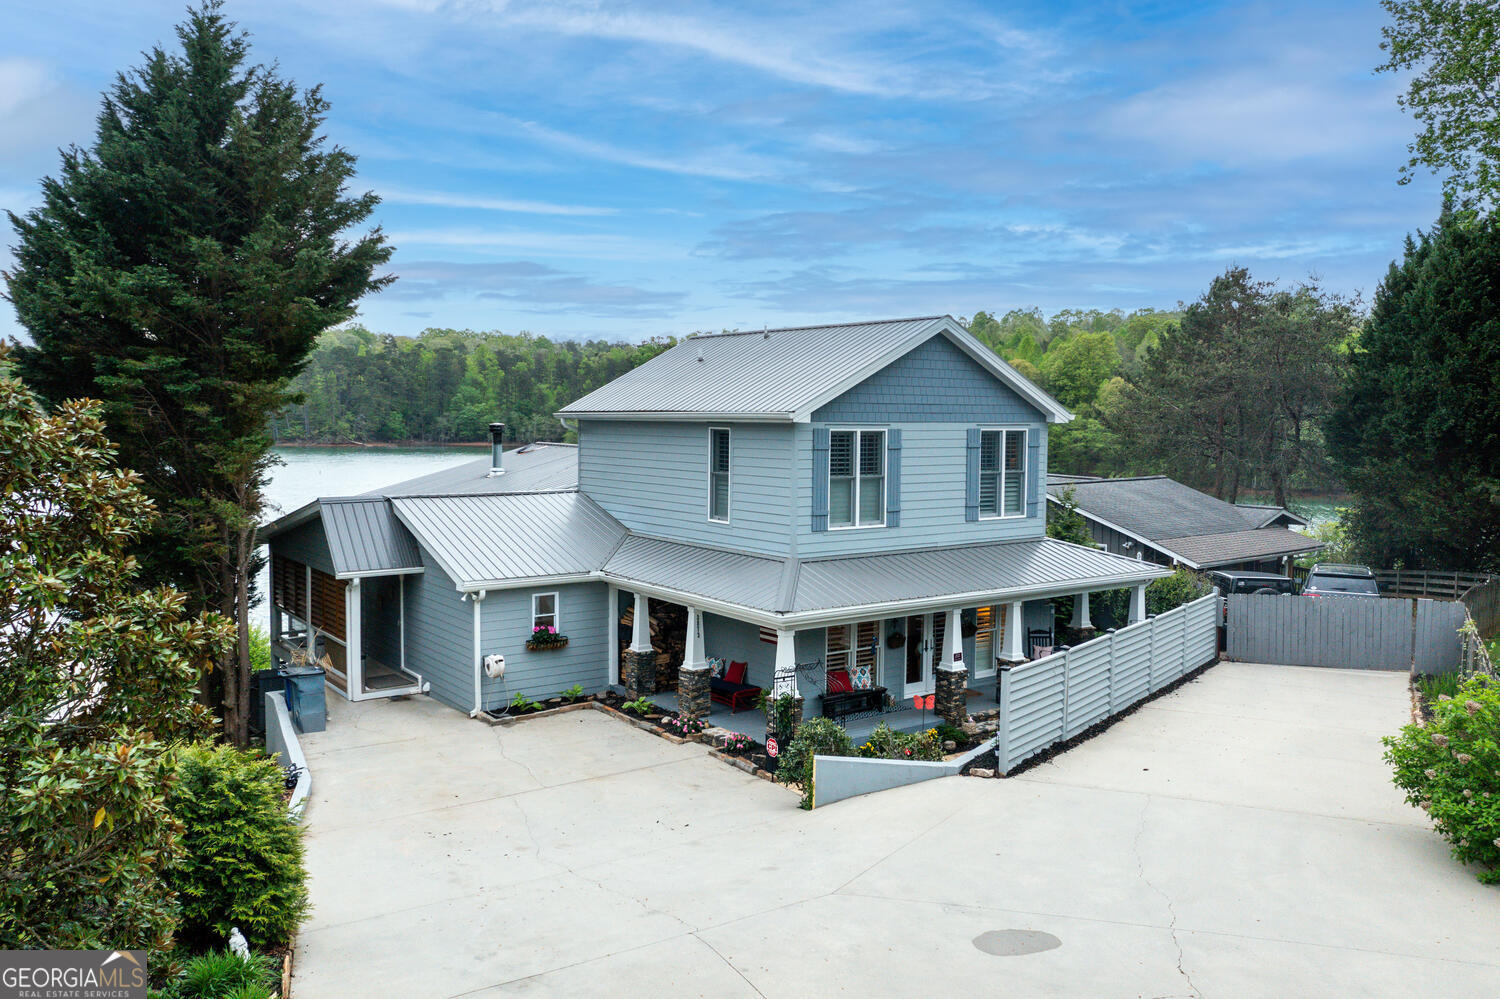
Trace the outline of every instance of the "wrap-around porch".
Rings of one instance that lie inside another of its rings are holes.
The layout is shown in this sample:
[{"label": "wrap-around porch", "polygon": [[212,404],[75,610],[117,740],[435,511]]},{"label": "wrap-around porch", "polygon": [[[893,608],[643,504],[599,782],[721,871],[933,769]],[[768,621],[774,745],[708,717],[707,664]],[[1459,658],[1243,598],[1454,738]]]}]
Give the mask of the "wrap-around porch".
[{"label": "wrap-around porch", "polygon": [[[1094,634],[1088,589],[1065,595],[1073,603],[1065,626],[1058,626],[1056,597],[927,609],[898,616],[857,616],[806,627],[776,628],[685,603],[686,623],[679,634],[663,634],[662,621],[683,617],[652,612],[662,598],[612,585],[609,604],[615,611],[611,653],[617,683],[667,709],[760,741],[768,731],[764,702],[788,695],[800,701],[801,717],[832,717],[857,743],[882,722],[899,731],[917,731],[946,720],[955,724],[994,709],[998,670],[1049,654],[1053,648]],[[1129,621],[1145,617],[1145,583],[1130,587]]]}]

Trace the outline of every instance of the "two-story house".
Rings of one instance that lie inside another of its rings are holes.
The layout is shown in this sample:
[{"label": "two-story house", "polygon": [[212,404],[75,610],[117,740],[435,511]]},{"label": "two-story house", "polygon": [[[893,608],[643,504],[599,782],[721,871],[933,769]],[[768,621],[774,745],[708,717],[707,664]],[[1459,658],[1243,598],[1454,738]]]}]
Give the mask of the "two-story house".
[{"label": "two-story house", "polygon": [[[942,680],[970,691],[992,689],[997,663],[1028,659],[1031,638],[1052,631],[1054,598],[1074,595],[1074,625],[1088,627],[1088,592],[1130,587],[1133,619],[1144,615],[1144,586],[1165,568],[1045,537],[1047,427],[1072,417],[948,316],[694,336],[566,407],[558,415],[576,431],[577,445],[535,445],[472,462],[362,496],[321,499],[270,524],[272,633],[282,647],[312,638],[334,665],[330,682],[352,699],[421,691],[470,714],[499,707],[518,693],[538,699],[577,684],[592,692],[616,683],[650,689],[653,673],[697,692],[710,662],[747,662],[745,683],[800,695],[812,714],[829,686],[883,687],[894,701],[932,692]],[[565,648],[527,648],[538,627],[567,636]],[[652,633],[651,621],[684,620],[680,636]],[[679,661],[656,664],[666,647],[683,649]]]}]

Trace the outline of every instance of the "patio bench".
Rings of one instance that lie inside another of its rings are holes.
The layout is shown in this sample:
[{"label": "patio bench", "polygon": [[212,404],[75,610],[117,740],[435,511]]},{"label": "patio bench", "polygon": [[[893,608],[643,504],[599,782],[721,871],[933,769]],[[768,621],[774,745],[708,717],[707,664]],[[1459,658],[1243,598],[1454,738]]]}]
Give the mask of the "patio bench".
[{"label": "patio bench", "polygon": [[724,678],[710,678],[710,701],[728,706],[732,713],[754,706],[756,698],[761,692],[761,688],[744,682],[748,664],[744,662],[731,662],[726,670]]},{"label": "patio bench", "polygon": [[821,709],[823,717],[836,720],[857,714],[876,713],[884,711],[886,688],[878,686],[863,688],[854,688],[850,682],[847,671],[840,669],[829,670],[827,678],[828,690],[821,697]]}]

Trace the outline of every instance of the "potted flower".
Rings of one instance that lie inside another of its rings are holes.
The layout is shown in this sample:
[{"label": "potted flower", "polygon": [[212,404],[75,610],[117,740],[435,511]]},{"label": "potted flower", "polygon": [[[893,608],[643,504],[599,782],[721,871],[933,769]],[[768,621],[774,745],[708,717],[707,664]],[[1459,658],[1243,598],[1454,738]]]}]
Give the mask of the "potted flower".
[{"label": "potted flower", "polygon": [[528,650],[535,651],[565,648],[568,644],[568,636],[558,633],[555,626],[543,625],[535,628],[525,646]]}]

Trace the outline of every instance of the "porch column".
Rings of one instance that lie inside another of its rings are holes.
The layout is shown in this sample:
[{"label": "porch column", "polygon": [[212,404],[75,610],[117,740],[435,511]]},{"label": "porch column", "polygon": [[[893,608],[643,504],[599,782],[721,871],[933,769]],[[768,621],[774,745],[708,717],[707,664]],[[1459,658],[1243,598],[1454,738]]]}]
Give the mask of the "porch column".
[{"label": "porch column", "polygon": [[347,697],[352,700],[359,700],[364,694],[363,676],[361,615],[362,605],[361,577],[352,577],[346,588],[346,675]]},{"label": "porch column", "polygon": [[952,608],[947,611],[947,618],[944,633],[944,646],[935,679],[935,708],[940,717],[951,725],[962,725],[968,718],[966,693],[967,679],[967,667],[963,659],[962,648],[961,615],[959,608]]},{"label": "porch column", "polygon": [[1146,616],[1146,584],[1141,584],[1132,588],[1129,618],[1130,624],[1145,620]]},{"label": "porch column", "polygon": [[1006,620],[1003,650],[999,658],[1007,662],[1018,663],[1026,660],[1024,625],[1024,605],[1020,600],[1006,604]]},{"label": "porch column", "polygon": [[710,713],[710,700],[709,669],[704,650],[703,625],[703,612],[689,604],[687,612],[684,659],[679,668],[678,689],[678,715],[684,718],[703,719]]},{"label": "porch column", "polygon": [[626,685],[631,697],[639,698],[655,692],[656,686],[656,657],[651,641],[648,599],[644,593],[636,592],[634,596],[634,604],[632,628],[632,642],[625,658],[625,675]]},{"label": "porch column", "polygon": [[[804,702],[797,685],[796,672],[795,631],[788,629],[777,629],[777,637],[772,690],[766,707],[768,736],[773,736],[782,742],[782,750],[794,735],[802,717]],[[778,723],[777,717],[784,709],[790,716],[785,724]],[[789,709],[779,708],[780,704],[787,698],[792,702]]]},{"label": "porch column", "polygon": [[1070,622],[1070,627],[1076,630],[1092,629],[1090,617],[1089,593],[1085,591],[1074,595],[1073,613]]}]

